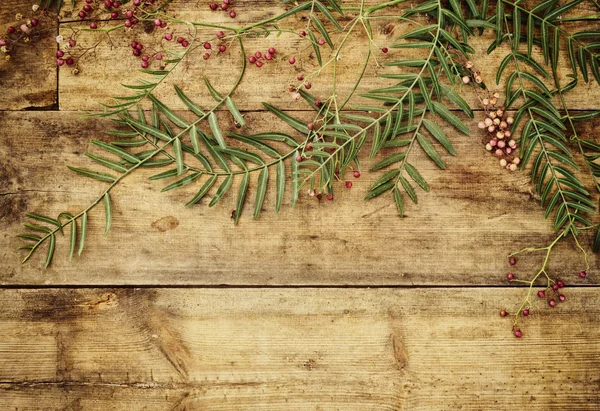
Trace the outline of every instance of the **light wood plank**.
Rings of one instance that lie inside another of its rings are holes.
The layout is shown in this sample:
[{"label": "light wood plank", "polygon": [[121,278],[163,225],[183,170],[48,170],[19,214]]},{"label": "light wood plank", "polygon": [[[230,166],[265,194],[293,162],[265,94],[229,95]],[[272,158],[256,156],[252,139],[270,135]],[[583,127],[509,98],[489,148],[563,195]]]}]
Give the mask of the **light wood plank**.
[{"label": "light wood plank", "polygon": [[[103,210],[92,211],[87,241],[88,247],[82,256],[68,262],[68,238],[59,237],[53,266],[45,272],[40,269],[43,253],[24,266],[19,263],[22,254],[15,249],[22,243],[14,236],[21,231],[25,211],[58,215],[61,211],[79,212],[102,192],[104,184],[77,175],[67,170],[66,165],[95,168],[82,152],[94,149],[87,141],[91,138],[104,138],[104,131],[112,126],[108,120],[84,119],[78,113],[5,113],[0,116],[0,155],[7,160],[2,166],[0,182],[1,197],[0,280],[2,284],[340,284],[368,285],[379,284],[505,284],[505,274],[512,269],[524,277],[540,267],[542,255],[523,257],[515,268],[508,266],[506,254],[528,246],[546,246],[553,237],[550,222],[545,220],[526,173],[508,173],[499,168],[497,161],[483,149],[474,121],[469,122],[474,134],[460,137],[448,129],[458,154],[456,158],[444,155],[449,168],[444,172],[417,153],[414,162],[432,187],[432,193],[419,193],[419,205],[406,204],[406,218],[399,218],[391,198],[384,197],[369,201],[361,200],[378,174],[365,171],[372,162],[363,157],[363,175],[360,179],[344,176],[355,184],[349,191],[339,182],[334,202],[318,201],[303,192],[295,209],[289,209],[289,189],[281,214],[274,213],[274,187],[268,189],[263,211],[257,222],[251,219],[256,175],[252,180],[246,211],[237,228],[230,217],[237,191],[234,187],[226,198],[212,210],[206,207],[207,201],[188,209],[182,206],[193,197],[202,182],[168,193],[158,193],[167,183],[146,181],[147,177],[160,171],[155,169],[135,173],[113,192],[113,227],[110,235],[104,236]],[[564,276],[569,282],[584,266],[582,254],[569,242],[565,242],[550,261],[551,276]],[[249,134],[268,130],[290,130],[267,113],[246,113],[248,124],[243,131]],[[591,135],[598,122],[592,120],[581,127],[583,135]],[[227,113],[221,113],[221,124],[235,130]],[[19,138],[6,134],[3,130],[20,130]],[[590,265],[597,267],[598,257],[590,254]],[[583,244],[589,247],[590,237],[583,236]],[[311,114],[304,112],[296,115],[309,119]],[[596,276],[585,281],[597,282]]]},{"label": "light wood plank", "polygon": [[[0,101],[0,110],[20,110],[30,108],[53,108],[57,103],[58,75],[56,69],[56,56],[57,44],[55,39],[58,33],[58,23],[50,18],[43,18],[35,39],[31,43],[21,44],[11,55],[11,60],[6,62],[4,53],[0,53],[0,87],[2,94]],[[32,12],[31,7],[34,1],[9,0],[3,0],[0,6],[0,38],[3,38],[8,26],[15,25],[15,14],[20,13],[26,16],[30,16]]]},{"label": "light wood plank", "polygon": [[[133,39],[155,48],[160,46],[164,30],[153,33],[112,33],[110,42],[101,41],[96,50],[96,57],[83,60],[81,64],[82,74],[75,76],[70,71],[61,69],[59,87],[61,97],[60,106],[62,110],[97,110],[99,101],[105,103],[113,96],[128,94],[118,83],[131,83],[144,76],[136,70],[140,67],[140,59],[133,56],[129,44]],[[298,85],[297,74],[307,75],[319,69],[310,44],[293,34],[284,33],[279,37],[245,40],[247,57],[257,50],[265,51],[270,46],[279,50],[277,58],[259,69],[251,65],[234,97],[242,110],[261,110],[263,101],[288,110],[304,110],[306,106],[290,99],[289,84]],[[223,54],[213,53],[211,60],[203,60],[204,49],[199,47],[169,76],[169,80],[156,89],[155,95],[175,109],[185,108],[172,90],[172,85],[177,84],[199,101],[208,102],[213,100],[201,80],[205,75],[224,92],[232,87],[241,70],[239,46],[235,43]],[[281,13],[286,9],[274,1],[269,1],[257,7],[254,0],[237,0],[240,19],[233,21],[223,13],[213,13],[207,8],[186,3],[174,5],[172,9],[176,16],[184,20],[243,26]],[[369,40],[359,23],[341,53],[338,65],[338,97],[342,102],[352,90],[366,58]],[[495,82],[497,66],[510,49],[505,44],[489,56],[486,51],[495,38],[492,32],[486,32],[483,36],[471,38],[470,45],[477,51],[472,59],[490,89],[505,93],[505,77],[496,87]],[[414,23],[400,22],[395,19],[377,19],[372,21],[374,43],[379,47],[389,47],[398,36],[417,27]],[[565,98],[570,109],[599,109],[600,87],[595,83],[586,84],[582,81],[578,93],[568,93]],[[356,94],[375,88],[392,85],[393,81],[378,78],[377,74],[404,72],[411,69],[378,66],[373,60]],[[390,49],[388,55],[376,50],[374,56],[379,64],[399,59],[428,57],[428,50],[406,49]],[[314,81],[311,92],[326,99],[332,93],[333,65],[329,64]],[[571,80],[566,77],[570,73],[566,45],[563,45],[559,74],[563,85]],[[280,23],[280,27],[297,31],[306,27],[305,19],[294,16]],[[98,33],[88,31],[80,34],[80,44],[94,44],[102,38]],[[467,86],[462,94],[472,107],[481,107],[474,90]],[[206,29],[199,32],[200,41],[215,41],[216,29]],[[566,24],[566,30],[581,29],[582,23],[595,28],[596,22]],[[119,73],[119,82],[106,82],[107,73]],[[329,61],[329,47],[322,46],[323,62]],[[61,25],[61,33],[71,35],[69,24]],[[363,98],[354,98],[353,104],[373,103]],[[541,51],[535,48],[533,57],[543,62]],[[345,24],[351,20],[352,11],[340,20]],[[298,59],[293,67],[287,62],[291,55]],[[344,35],[334,34],[333,40],[339,43]],[[398,7],[386,14],[402,14]],[[175,47],[170,42],[162,41],[164,47]],[[178,33],[186,33],[185,28],[177,27]],[[349,5],[360,5],[360,2],[349,2]],[[590,97],[584,100],[579,97],[583,94]],[[590,10],[581,10],[585,15]],[[88,93],[91,87],[95,93]]]},{"label": "light wood plank", "polygon": [[598,370],[600,366],[600,299],[596,290],[567,289],[568,301],[555,309],[544,306],[523,323],[524,337],[519,340],[511,335],[511,320],[498,317],[499,308],[510,308],[523,296],[523,289],[415,289],[403,290],[313,289],[277,290],[273,289],[185,290],[167,289],[7,290],[0,292],[1,367],[0,404],[4,409],[62,409],[76,405],[89,410],[159,409],[248,410],[408,410],[459,409],[597,410],[600,405]]}]

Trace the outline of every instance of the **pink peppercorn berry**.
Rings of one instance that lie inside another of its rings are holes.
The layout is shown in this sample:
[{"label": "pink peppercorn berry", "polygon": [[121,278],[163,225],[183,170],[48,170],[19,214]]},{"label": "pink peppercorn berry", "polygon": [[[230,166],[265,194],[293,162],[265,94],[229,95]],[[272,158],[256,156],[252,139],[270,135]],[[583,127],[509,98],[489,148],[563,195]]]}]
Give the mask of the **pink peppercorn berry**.
[{"label": "pink peppercorn berry", "polygon": [[174,40],[173,39],[173,35],[170,33],[168,33],[164,36],[165,40],[170,41]]},{"label": "pink peppercorn berry", "polygon": [[559,288],[563,288],[565,285],[564,281],[560,280],[555,284],[557,284]]},{"label": "pink peppercorn berry", "polygon": [[256,66],[259,68],[263,66],[263,62],[261,61],[256,61]]},{"label": "pink peppercorn berry", "polygon": [[222,45],[219,47],[219,51],[222,53],[226,51],[226,46]]},{"label": "pink peppercorn berry", "polygon": [[387,47],[383,47],[381,50],[384,54],[388,52],[389,51]]},{"label": "pink peppercorn berry", "polygon": [[212,2],[209,4],[209,8],[214,11],[215,9],[216,11],[218,7],[216,3],[215,2]]},{"label": "pink peppercorn berry", "polygon": [[559,294],[559,300],[560,302],[564,302],[566,299],[565,295],[561,294]]},{"label": "pink peppercorn berry", "polygon": [[545,296],[545,291],[543,290],[539,290],[537,294],[539,298],[544,298]]},{"label": "pink peppercorn berry", "polygon": [[91,29],[96,29],[98,28],[97,23],[93,22],[92,23],[91,22],[89,26],[90,28]]},{"label": "pink peppercorn berry", "polygon": [[356,178],[359,178],[361,175],[362,174],[358,171],[354,171],[353,175],[355,179]]},{"label": "pink peppercorn berry", "polygon": [[501,310],[499,314],[500,314],[501,317],[506,317],[508,314],[505,310]]},{"label": "pink peppercorn berry", "polygon": [[236,16],[236,15],[235,11],[231,11],[229,14],[229,15],[231,18],[235,18]]},{"label": "pink peppercorn berry", "polygon": [[276,54],[276,49],[271,47],[271,48],[268,49],[268,52],[272,55]]},{"label": "pink peppercorn berry", "polygon": [[516,276],[512,273],[508,273],[507,275],[507,279],[509,280],[513,280],[515,277]]},{"label": "pink peppercorn berry", "polygon": [[523,335],[521,331],[521,330],[518,329],[514,331],[514,334],[516,338],[521,338]]},{"label": "pink peppercorn berry", "polygon": [[328,201],[332,201],[334,198],[333,194],[328,194],[326,198],[327,198]]},{"label": "pink peppercorn berry", "polygon": [[555,300],[554,299],[550,299],[552,300],[549,300],[548,304],[552,307],[555,307],[557,304]]},{"label": "pink peppercorn berry", "polygon": [[292,65],[295,64],[296,60],[294,57],[290,57],[288,61],[290,62],[288,63]]},{"label": "pink peppercorn berry", "polygon": [[579,277],[583,279],[587,277],[587,272],[585,271],[580,271],[579,276]]},{"label": "pink peppercorn berry", "polygon": [[523,316],[527,316],[531,313],[530,312],[528,308],[527,308],[523,310],[522,313]]},{"label": "pink peppercorn berry", "polygon": [[223,36],[225,35],[223,31],[217,31],[216,36],[219,38],[225,37]]},{"label": "pink peppercorn berry", "polygon": [[510,257],[509,260],[509,264],[511,265],[515,265],[516,263],[516,259],[514,257]]}]

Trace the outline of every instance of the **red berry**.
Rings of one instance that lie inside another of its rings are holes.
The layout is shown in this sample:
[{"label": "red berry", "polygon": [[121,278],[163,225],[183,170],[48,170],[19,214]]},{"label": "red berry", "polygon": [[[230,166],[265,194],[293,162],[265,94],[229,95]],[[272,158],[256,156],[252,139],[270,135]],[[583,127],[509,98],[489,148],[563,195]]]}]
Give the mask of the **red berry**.
[{"label": "red berry", "polygon": [[111,19],[117,19],[119,16],[118,12],[112,12],[111,15]]},{"label": "red berry", "polygon": [[120,2],[116,1],[115,0],[112,4],[113,7],[115,8],[119,8],[120,6]]},{"label": "red berry", "polygon": [[135,49],[137,47],[138,43],[136,41],[132,41],[130,45],[131,45],[131,47]]},{"label": "red berry", "polygon": [[579,277],[582,278],[582,279],[587,277],[587,275],[586,271],[582,271],[579,273]]},{"label": "red berry", "polygon": [[256,61],[256,66],[259,68],[263,66],[263,62],[261,61]]},{"label": "red berry", "polygon": [[384,47],[380,50],[384,53],[387,53],[389,51],[387,47]]},{"label": "red berry", "polygon": [[142,69],[143,68],[147,68],[149,67],[149,63],[145,61],[144,60],[141,64]]},{"label": "red berry", "polygon": [[204,48],[208,50],[212,49],[212,45],[210,43],[206,42],[205,42],[203,46]]},{"label": "red berry", "polygon": [[346,188],[350,189],[353,185],[354,184],[350,181],[347,181],[345,184]]},{"label": "red berry", "polygon": [[276,53],[276,49],[271,47],[271,48],[268,49],[268,52],[272,55],[274,55]]},{"label": "red berry", "polygon": [[229,14],[229,15],[231,18],[235,18],[236,16],[236,15],[235,11],[231,11]]},{"label": "red berry", "polygon": [[211,55],[208,53],[204,53],[203,58],[204,60],[208,60],[209,59]]},{"label": "red berry", "polygon": [[515,277],[516,276],[512,273],[508,273],[507,275],[507,279],[509,280],[513,280]]},{"label": "red berry", "polygon": [[300,155],[299,154],[296,158],[297,163],[298,162],[302,162],[303,161],[303,157]]},{"label": "red berry", "polygon": [[309,151],[313,150],[313,147],[309,144],[308,143],[305,147],[305,151]]},{"label": "red berry", "polygon": [[85,11],[81,10],[78,15],[80,15],[78,16],[82,19],[84,19],[87,15]]},{"label": "red berry", "polygon": [[298,81],[302,81],[304,78],[304,76],[302,75],[298,75],[297,78]]},{"label": "red berry", "polygon": [[516,338],[521,338],[523,334],[522,334],[521,330],[518,329],[514,331],[514,334]]},{"label": "red berry", "polygon": [[559,298],[560,302],[564,302],[566,299],[565,295],[561,294],[559,294]]},{"label": "red berry", "polygon": [[136,48],[136,49],[140,51],[143,50],[144,46],[140,43],[137,43]]},{"label": "red berry", "polygon": [[163,55],[159,53],[158,54],[157,53],[155,57],[156,59],[157,60],[161,60],[163,59]]},{"label": "red berry", "polygon": [[129,20],[130,19],[133,17],[133,11],[129,10],[127,10],[126,12],[126,16]]},{"label": "red berry", "polygon": [[555,300],[554,299],[550,299],[552,300],[549,300],[548,304],[552,307],[555,307],[557,304]]},{"label": "red berry", "polygon": [[565,285],[564,281],[560,280],[557,283],[557,284],[559,288],[563,288]]},{"label": "red berry", "polygon": [[76,44],[76,40],[72,39],[70,39],[69,42],[69,46],[71,47],[75,47],[77,43]]},{"label": "red berry", "polygon": [[149,56],[145,55],[143,57],[142,55],[142,60],[146,62],[150,61],[149,60]]},{"label": "red berry", "polygon": [[[85,5],[83,8],[83,9],[85,12],[89,12],[92,11],[92,7],[89,5]],[[33,24],[33,21],[32,22]]]},{"label": "red berry", "polygon": [[307,34],[307,32],[303,30],[298,33],[302,36],[306,36]]},{"label": "red berry", "polygon": [[528,308],[524,309],[522,312],[523,316],[528,316],[530,312]]},{"label": "red berry", "polygon": [[264,57],[266,60],[270,60],[272,59],[272,55],[271,54],[267,52],[268,53],[265,53]]},{"label": "red berry", "polygon": [[304,86],[307,90],[311,88],[312,86],[313,85],[309,82],[306,82],[304,85]]},{"label": "red berry", "polygon": [[171,41],[173,39],[173,35],[171,33],[167,33],[164,38],[168,41]]},{"label": "red berry", "polygon": [[500,312],[500,316],[502,317],[506,317],[508,314],[505,310],[501,310]]},{"label": "red berry", "polygon": [[328,194],[326,198],[328,199],[326,200],[332,201],[334,197],[333,194]]},{"label": "red berry", "polygon": [[295,64],[296,60],[294,57],[290,57],[289,60],[289,64],[293,64],[291,65]]},{"label": "red berry", "polygon": [[509,264],[511,265],[515,265],[516,263],[516,259],[514,257],[510,257],[509,260]]},{"label": "red berry", "polygon": [[133,55],[138,56],[142,55],[141,54],[141,51],[136,49],[133,50]]},{"label": "red berry", "polygon": [[316,42],[320,45],[324,45],[325,44],[325,40],[321,39],[320,39]]},{"label": "red berry", "polygon": [[181,44],[184,48],[188,47],[189,46],[189,42],[187,40],[183,40]]},{"label": "red berry", "polygon": [[226,51],[226,46],[222,45],[219,47],[219,51],[223,53],[224,52]]},{"label": "red berry", "polygon": [[209,5],[210,9],[213,10],[217,10],[218,7],[216,3],[215,2],[211,2]]},{"label": "red berry", "polygon": [[310,122],[307,126],[308,130],[312,130],[314,129],[314,125],[311,123]]},{"label": "red berry", "polygon": [[254,62],[255,64],[257,60],[256,59],[254,56],[250,56],[249,58],[249,62],[253,64]]},{"label": "red berry", "polygon": [[134,0],[133,4],[135,5],[133,6],[140,6],[141,4],[141,0]]},{"label": "red berry", "polygon": [[354,171],[353,175],[355,179],[356,178],[359,178],[361,175],[362,174],[358,171]]},{"label": "red berry", "polygon": [[7,29],[7,32],[10,33],[14,33],[16,31],[15,27],[11,26],[10,25]]},{"label": "red berry", "polygon": [[90,23],[89,27],[91,28],[89,29],[97,29],[98,26],[97,25],[95,22],[91,22],[93,23]]},{"label": "red berry", "polygon": [[32,18],[31,21],[31,25],[34,27],[39,25],[39,20],[34,18]]},{"label": "red berry", "polygon": [[105,0],[104,4],[107,9],[111,9],[112,7],[112,1],[109,0]]},{"label": "red berry", "polygon": [[221,10],[227,10],[229,6],[228,4],[224,3],[223,5],[222,3]]},{"label": "red berry", "polygon": [[320,107],[322,104],[322,102],[321,101],[317,99],[314,103],[316,107]]},{"label": "red berry", "polygon": [[74,61],[72,57],[68,57],[66,60],[66,64],[69,65],[73,65],[74,63]]},{"label": "red berry", "polygon": [[545,291],[543,290],[539,290],[537,294],[539,298],[544,298],[545,296]]},{"label": "red berry", "polygon": [[178,37],[177,39],[177,43],[181,44],[185,39],[182,37]]},{"label": "red berry", "polygon": [[65,63],[63,59],[59,58],[57,58],[56,62],[58,66],[61,66],[65,64],[63,63]]},{"label": "red berry", "polygon": [[559,288],[558,283],[557,285],[556,283],[552,285],[552,289],[555,291],[557,291]]},{"label": "red berry", "polygon": [[223,36],[225,35],[223,31],[217,31],[216,36],[219,38],[225,37]]},{"label": "red berry", "polygon": [[257,59],[260,59],[262,57],[262,53],[260,51],[256,51],[254,55]]},{"label": "red berry", "polygon": [[57,58],[58,56],[59,58],[64,56],[64,51],[61,50],[57,50],[56,54]]},{"label": "red berry", "polygon": [[160,19],[155,19],[154,21],[154,25],[158,27],[161,26],[162,23]]}]

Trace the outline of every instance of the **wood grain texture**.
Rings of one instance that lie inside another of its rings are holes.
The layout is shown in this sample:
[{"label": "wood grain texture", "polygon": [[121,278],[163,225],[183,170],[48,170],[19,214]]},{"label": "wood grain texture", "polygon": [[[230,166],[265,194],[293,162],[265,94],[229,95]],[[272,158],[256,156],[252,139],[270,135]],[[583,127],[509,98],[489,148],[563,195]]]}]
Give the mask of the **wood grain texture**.
[{"label": "wood grain texture", "polygon": [[[110,42],[95,32],[81,32],[78,38],[79,43],[91,45],[99,42],[95,52],[96,57],[81,60],[81,74],[76,76],[69,71],[61,70],[59,88],[61,97],[60,106],[61,110],[97,110],[99,102],[106,103],[112,97],[129,93],[116,82],[106,82],[107,73],[118,71],[120,82],[130,83],[145,76],[138,72],[141,60],[131,54],[130,41],[136,40],[155,49],[165,48],[182,49],[163,39],[164,29],[149,33],[112,34]],[[246,57],[274,46],[279,51],[274,59],[260,68],[250,65],[234,97],[242,110],[261,110],[263,101],[288,110],[305,110],[306,106],[290,99],[289,84],[298,85],[297,75],[302,74],[307,78],[319,68],[310,43],[294,34],[284,33],[279,37],[271,36],[266,39],[245,39]],[[212,101],[202,79],[206,75],[223,93],[231,88],[241,70],[241,57],[239,44],[228,44],[228,52],[222,54],[214,52],[209,60],[202,59],[205,50],[201,47],[191,53],[169,76],[169,81],[157,88],[154,94],[174,109],[185,109],[171,88],[174,83],[199,101]],[[269,1],[270,7],[255,7],[255,0],[238,0],[239,18],[233,21],[223,13],[213,13],[206,7],[197,7],[195,1],[172,6],[173,14],[182,19],[217,24],[236,24],[241,26],[277,15],[286,9]],[[369,40],[359,23],[341,53],[338,63],[338,97],[341,101],[351,92],[367,55]],[[375,88],[393,85],[393,81],[377,78],[377,74],[404,72],[412,69],[380,66],[385,62],[403,59],[427,57],[428,50],[406,49],[391,49],[386,55],[376,49],[373,54],[377,62],[372,61],[356,94]],[[489,55],[485,52],[494,39],[493,33],[487,31],[483,36],[470,38],[470,44],[476,51],[472,60],[490,88],[504,94],[505,78],[495,86],[496,68],[510,49],[506,44]],[[400,22],[395,19],[374,19],[373,23],[373,41],[377,47],[389,47],[398,36],[417,27],[414,23]],[[581,80],[579,92],[565,94],[570,109],[600,109],[600,87],[595,83],[586,84]],[[328,64],[312,82],[311,92],[323,98],[330,96],[332,91],[333,64]],[[306,17],[293,16],[280,23],[280,27],[296,31],[306,28]],[[563,85],[568,82],[569,67],[566,45],[563,44],[559,74]],[[198,36],[199,42],[210,41],[216,44],[215,29],[201,29]],[[481,107],[472,88],[466,87],[464,97],[473,108]],[[581,24],[589,25],[591,30],[598,25],[596,21],[587,23],[567,24],[566,29],[581,28]],[[61,32],[66,36],[73,32],[69,24],[61,25]],[[328,46],[322,46],[323,62],[330,60]],[[186,35],[187,29],[173,25],[177,35]],[[533,57],[543,62],[541,51],[535,48]],[[348,23],[353,15],[349,12],[341,21],[343,25]],[[355,98],[353,104],[373,103],[365,99]],[[344,35],[332,34],[333,41],[339,43]],[[292,66],[287,62],[290,56],[297,57],[297,63]],[[580,99],[580,92],[590,97],[586,100]],[[386,14],[401,14],[400,8]]]},{"label": "wood grain texture", "polygon": [[520,341],[511,336],[511,320],[498,317],[497,311],[520,298],[523,290],[499,289],[453,289],[451,299],[448,290],[358,290],[354,289],[302,290],[249,289],[245,290],[66,289],[58,290],[7,290],[0,292],[1,367],[0,372],[0,407],[4,409],[77,409],[95,410],[156,409],[193,410],[422,410],[458,409],[597,410],[600,405],[600,382],[597,371],[600,366],[600,298],[596,290],[566,289],[569,300],[554,310],[535,311],[523,324],[525,336]]},{"label": "wood grain texture", "polygon": [[[0,100],[0,110],[19,110],[31,108],[54,108],[57,104],[58,74],[56,68],[55,54],[57,49],[57,44],[55,39],[58,34],[58,22],[49,17],[40,19],[41,23],[29,44],[20,43],[11,54],[11,61],[6,61],[4,53],[0,53],[0,89],[2,93]],[[0,33],[2,38],[8,27],[16,23],[15,17],[16,13],[20,13],[24,16],[30,16],[32,12],[31,6],[35,1],[9,0],[3,0],[0,6]]]},{"label": "wood grain texture", "polygon": [[[406,218],[399,218],[391,198],[385,196],[367,202],[362,199],[379,173],[365,172],[373,161],[362,157],[363,175],[359,180],[344,175],[355,183],[350,191],[338,182],[335,201],[319,201],[303,192],[296,208],[290,210],[289,187],[281,214],[274,212],[274,185],[268,189],[262,213],[257,221],[251,220],[257,176],[253,176],[245,212],[237,227],[229,216],[235,204],[236,187],[213,209],[207,207],[207,201],[188,209],[182,206],[193,197],[203,181],[168,193],[159,192],[168,182],[148,182],[147,177],[160,171],[156,169],[141,171],[124,180],[113,193],[113,227],[109,236],[104,236],[104,216],[101,208],[91,213],[86,252],[72,262],[67,261],[68,241],[60,237],[53,266],[45,272],[40,269],[43,252],[26,265],[19,264],[18,238],[25,211],[56,215],[63,211],[80,212],[103,191],[103,183],[77,176],[67,169],[66,165],[95,168],[82,152],[92,150],[89,138],[106,138],[103,131],[112,127],[109,120],[83,118],[77,113],[56,113],[4,113],[0,115],[0,155],[8,160],[2,165],[0,183],[2,211],[0,243],[0,283],[7,284],[185,284],[317,285],[504,284],[508,265],[506,255],[527,246],[546,246],[554,236],[533,191],[526,173],[508,173],[499,168],[497,161],[484,150],[476,128],[476,120],[469,120],[472,136],[459,135],[447,128],[457,152],[457,157],[445,156],[449,170],[441,171],[418,152],[412,161],[431,185],[431,193],[419,193],[419,205],[407,204]],[[572,279],[584,265],[582,254],[567,240],[549,262],[552,275]],[[248,124],[243,132],[250,134],[268,130],[291,130],[268,113],[245,113]],[[540,265],[542,256],[538,253],[520,259],[516,272],[528,275]],[[228,113],[221,113],[220,122],[226,132],[235,130]],[[592,136],[598,121],[582,123],[581,134]],[[2,133],[6,130],[21,130],[20,139]],[[590,254],[590,265],[597,267],[598,257]],[[583,284],[598,282],[593,273]],[[312,114],[305,112],[295,115],[308,119]],[[582,243],[589,247],[590,238],[584,235]]]}]

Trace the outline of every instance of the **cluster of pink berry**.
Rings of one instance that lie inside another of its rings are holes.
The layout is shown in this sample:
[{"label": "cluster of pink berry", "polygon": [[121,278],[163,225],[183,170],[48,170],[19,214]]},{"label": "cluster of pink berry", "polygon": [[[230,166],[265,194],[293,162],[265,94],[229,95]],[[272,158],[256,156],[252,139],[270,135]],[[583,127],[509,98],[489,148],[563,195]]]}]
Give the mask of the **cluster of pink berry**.
[{"label": "cluster of pink berry", "polygon": [[257,51],[247,59],[252,64],[254,64],[259,68],[263,66],[264,62],[270,61],[275,57],[276,53],[277,52],[275,48],[271,47],[263,54],[261,51]]},{"label": "cluster of pink berry", "polygon": [[[81,20],[85,19],[92,20],[88,26],[92,29],[99,28],[96,20],[100,20],[104,18],[104,14],[108,13],[113,20],[121,17],[121,2],[117,1],[107,0],[102,1],[96,0],[85,0],[85,4],[82,9],[77,13]],[[124,12],[125,19],[124,24],[127,28],[131,28],[139,23],[139,19],[135,15],[137,9],[133,10],[129,9]],[[153,4],[155,0],[133,0],[133,7],[141,7]],[[154,24],[163,28],[166,27],[166,23],[156,19]]]},{"label": "cluster of pink berry", "polygon": [[[163,60],[164,56],[160,53],[156,53],[151,56],[146,54],[141,54],[144,49],[144,45],[133,40],[130,45],[132,49],[132,54],[137,57],[141,57],[142,62],[141,63],[142,68],[146,69],[150,66],[151,62],[151,58],[153,58],[159,62]],[[161,65],[161,69],[164,69],[164,66]]]},{"label": "cluster of pink berry", "polygon": [[[537,292],[538,299],[545,299],[550,307],[556,307],[558,303],[566,301],[566,297],[560,290],[565,287],[565,282],[562,280],[558,280],[551,285],[553,286],[542,289]],[[520,338],[523,336],[522,331],[515,325],[513,330],[515,337]],[[529,316],[531,308],[527,307],[520,311],[520,314],[525,317]],[[507,280],[512,281],[517,278],[513,272],[507,274]],[[584,280],[587,276],[587,272],[584,270],[579,272],[579,277]],[[509,265],[515,265],[517,260],[513,257],[509,257]],[[506,317],[509,313],[505,310],[501,310],[499,316]]]},{"label": "cluster of pink berry", "polygon": [[494,93],[490,98],[483,98],[482,103],[486,111],[485,118],[477,124],[479,128],[486,131],[489,139],[485,145],[486,150],[495,155],[499,160],[500,166],[511,171],[516,171],[520,162],[520,158],[514,155],[518,146],[516,141],[512,137],[512,133],[510,129],[514,121],[512,117],[506,116],[505,109],[496,107],[498,97],[500,97],[498,93]]},{"label": "cluster of pink berry", "polygon": [[[331,193],[317,193],[315,189],[310,189],[306,192],[310,197],[314,197],[318,200],[322,200],[324,196],[328,201],[332,201],[334,199],[334,195]],[[346,181],[344,186],[348,189],[352,188],[353,184],[352,181]],[[354,170],[353,175],[355,178],[359,178],[361,174],[359,171],[355,171]],[[339,178],[339,173],[335,175]],[[307,148],[309,147],[308,145]]]},{"label": "cluster of pink berry", "polygon": [[25,18],[20,12],[15,15],[16,24],[8,27],[6,33],[6,37],[0,39],[0,51],[5,55],[5,60],[9,61],[11,58],[11,53],[13,49],[11,46],[16,46],[20,43],[29,43],[35,34],[35,30],[39,27],[41,22],[36,13],[40,10],[40,6],[35,3],[32,7],[33,14],[28,18]]},{"label": "cluster of pink berry", "polygon": [[[56,53],[57,58],[56,61],[57,66],[62,66],[65,64],[69,66],[75,65],[75,61],[74,57],[70,56],[65,56],[65,52],[61,49],[59,49]],[[68,43],[69,47],[70,48],[74,48],[76,45],[76,40],[74,39],[70,39]]]},{"label": "cluster of pink berry", "polygon": [[[211,1],[209,4],[209,8],[214,11],[220,10],[224,11],[228,11],[230,6],[233,2],[233,0],[222,0],[222,4],[219,6],[215,1]],[[236,16],[236,12],[232,10],[231,9],[228,13],[228,14],[231,18],[235,18]]]}]

